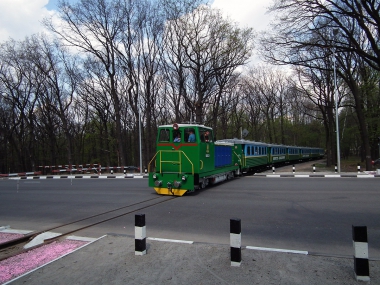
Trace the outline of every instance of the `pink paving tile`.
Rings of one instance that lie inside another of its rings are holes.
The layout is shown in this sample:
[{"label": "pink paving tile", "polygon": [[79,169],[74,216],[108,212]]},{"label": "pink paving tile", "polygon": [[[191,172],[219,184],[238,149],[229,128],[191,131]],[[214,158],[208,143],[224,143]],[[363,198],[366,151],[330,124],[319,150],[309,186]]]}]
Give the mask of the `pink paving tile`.
[{"label": "pink paving tile", "polygon": [[0,232],[0,244],[12,240],[23,237],[24,236],[23,234],[7,233]]},{"label": "pink paving tile", "polygon": [[57,241],[40,247],[7,259],[0,262],[0,284],[2,284],[21,275],[39,267],[64,255],[69,253],[82,246],[88,243],[84,241],[70,240],[65,240],[63,241]]}]

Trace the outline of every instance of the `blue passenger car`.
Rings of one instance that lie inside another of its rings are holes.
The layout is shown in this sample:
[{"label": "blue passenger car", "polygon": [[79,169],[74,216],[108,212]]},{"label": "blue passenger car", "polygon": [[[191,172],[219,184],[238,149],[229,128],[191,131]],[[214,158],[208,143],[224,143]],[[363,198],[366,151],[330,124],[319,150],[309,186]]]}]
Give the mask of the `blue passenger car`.
[{"label": "blue passenger car", "polygon": [[287,160],[290,162],[295,162],[299,161],[300,153],[300,148],[295,146],[288,146],[287,149]]},{"label": "blue passenger car", "polygon": [[282,164],[286,162],[287,160],[287,147],[283,145],[276,145],[270,144],[272,145],[268,145],[269,153],[269,163],[272,164]]}]

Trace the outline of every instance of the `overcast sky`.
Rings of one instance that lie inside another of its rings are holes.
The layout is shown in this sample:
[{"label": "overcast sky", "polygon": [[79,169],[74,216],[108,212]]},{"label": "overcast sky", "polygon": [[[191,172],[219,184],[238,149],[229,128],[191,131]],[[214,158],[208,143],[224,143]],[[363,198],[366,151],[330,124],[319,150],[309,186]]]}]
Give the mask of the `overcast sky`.
[{"label": "overcast sky", "polygon": [[[10,37],[16,40],[23,40],[26,36],[43,31],[41,20],[45,17],[51,15],[56,7],[57,0],[0,0],[0,42],[7,41]],[[220,9],[234,21],[239,23],[243,27],[253,27],[256,31],[263,30],[268,22],[268,16],[265,10],[271,1],[253,0],[214,0],[213,6]],[[71,0],[73,3],[77,0]]]},{"label": "overcast sky", "polygon": [[230,17],[234,21],[239,23],[243,27],[251,27],[258,31],[264,30],[269,23],[269,14],[266,13],[268,7],[272,1],[264,0],[214,0],[212,6],[221,9],[225,15]]}]

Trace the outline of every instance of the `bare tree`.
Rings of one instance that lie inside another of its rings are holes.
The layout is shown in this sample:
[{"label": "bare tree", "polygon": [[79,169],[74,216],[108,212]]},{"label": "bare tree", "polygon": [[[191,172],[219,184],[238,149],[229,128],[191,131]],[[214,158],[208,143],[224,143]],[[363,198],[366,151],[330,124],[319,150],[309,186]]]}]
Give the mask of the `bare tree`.
[{"label": "bare tree", "polygon": [[[376,70],[380,70],[379,57],[379,1],[350,1],[346,0],[332,1],[309,0],[305,1],[285,0],[277,0],[271,9],[279,14],[278,20],[273,27],[273,35],[263,35],[261,39],[261,52],[268,61],[278,64],[288,64],[317,69],[322,67],[316,63],[324,56],[335,57],[343,64],[345,56],[355,55]],[[355,86],[351,83],[351,91],[357,104],[356,109],[360,127],[365,129],[367,124],[359,103],[362,101],[361,94],[355,90]],[[362,128],[361,133],[366,155],[366,168],[371,169],[370,151],[367,130]],[[344,65],[337,65],[337,74],[343,77],[343,72],[353,72],[353,70],[340,70],[339,66],[344,69]],[[331,71],[333,67],[322,66]],[[325,51],[317,53],[317,49]]]},{"label": "bare tree", "polygon": [[350,96],[353,100],[349,102],[354,107],[357,116],[359,129],[362,141],[362,161],[366,161],[366,170],[372,170],[371,157],[371,140],[373,141],[377,136],[376,131],[370,135],[369,131],[373,125],[378,121],[378,114],[379,110],[378,106],[371,104],[367,85],[370,79],[372,73],[365,61],[356,54],[343,53],[338,57],[339,67],[340,65],[339,72],[340,76],[348,87],[350,91]]},{"label": "bare tree", "polygon": [[9,148],[9,155],[13,157],[11,164],[7,166],[17,171],[21,169],[29,169],[35,167],[35,129],[36,123],[35,108],[37,100],[36,94],[41,86],[41,82],[32,65],[29,61],[27,53],[28,44],[24,42],[19,43],[13,40],[11,40],[0,46],[1,51],[0,56],[1,67],[0,72],[0,84],[2,87],[1,99],[2,105],[5,111],[4,115],[8,116],[8,118],[3,117],[2,120],[5,124],[3,125],[6,143]]},{"label": "bare tree", "polygon": [[[297,85],[302,90],[302,94],[308,98],[313,104],[312,106],[318,107],[321,112],[325,133],[326,142],[325,140],[327,159],[327,165],[329,166],[336,163],[336,153],[335,128],[334,105],[335,100],[334,97],[334,91],[331,87],[334,85],[332,82],[334,78],[332,72],[323,68],[320,70],[312,68],[297,68],[299,79]],[[321,59],[321,64],[331,65],[330,58],[326,56],[325,60]]]},{"label": "bare tree", "polygon": [[217,89],[219,87],[223,88],[231,77],[236,68],[245,64],[249,58],[252,46],[252,40],[253,34],[251,29],[241,29],[222,17],[220,11],[212,9],[207,6],[200,6],[193,12],[176,19],[172,20],[168,23],[166,33],[171,33],[170,39],[174,39],[172,46],[169,46],[170,52],[176,56],[177,69],[178,79],[180,90],[177,94],[185,95],[184,100],[188,108],[195,116],[196,122],[204,122],[204,109],[212,102],[217,102],[214,97],[223,92]]},{"label": "bare tree", "polygon": [[108,87],[109,93],[113,103],[116,129],[116,137],[118,144],[118,149],[121,164],[125,166],[125,157],[122,133],[120,100],[121,94],[118,93],[118,67],[117,55],[121,53],[120,49],[122,45],[122,41],[128,20],[125,14],[127,7],[125,7],[126,2],[121,0],[112,1],[100,0],[82,0],[75,4],[71,4],[67,1],[63,0],[58,5],[58,14],[63,23],[59,26],[54,25],[52,19],[45,19],[44,23],[46,27],[55,33],[59,38],[72,47],[76,48],[83,52],[89,53],[101,63],[107,76]]},{"label": "bare tree", "polygon": [[242,87],[240,89],[243,95],[243,102],[246,107],[247,119],[247,127],[250,132],[250,138],[257,141],[264,141],[264,135],[263,137],[265,127],[264,124],[265,120],[263,116],[262,106],[260,97],[257,91],[256,86],[255,72],[253,69],[249,69],[247,73],[241,79],[242,83],[241,84]]},{"label": "bare tree", "polygon": [[67,164],[73,164],[73,139],[72,132],[73,122],[71,118],[71,106],[76,89],[77,83],[77,66],[75,58],[70,56],[68,52],[66,51],[56,43],[48,41],[42,34],[41,37],[34,35],[28,43],[27,55],[29,60],[38,71],[39,75],[43,78],[43,89],[36,93],[41,111],[48,117],[52,115],[51,112],[59,118],[66,140]]},{"label": "bare tree", "polygon": [[[331,0],[324,1],[320,0],[308,0],[304,1],[290,0],[275,0],[270,10],[278,14],[272,28],[274,32],[271,35],[267,33],[260,39],[265,57],[277,63],[288,63],[292,64],[300,62],[297,55],[293,56],[294,50],[301,50],[307,53],[311,47],[317,47],[325,49],[331,49],[331,34],[334,32],[342,35],[333,42],[335,48],[340,52],[356,53],[374,69],[380,70],[380,47],[379,43],[380,37],[380,18],[379,14],[380,4],[378,0],[341,0],[337,1]],[[318,37],[317,42],[311,39]],[[331,33],[326,33],[326,29],[329,29]],[[304,62],[305,58],[300,61]]]},{"label": "bare tree", "polygon": [[[107,166],[111,166],[111,153],[118,153],[118,147],[114,149],[111,145],[111,141],[113,141],[111,134],[111,129],[115,124],[115,118],[113,115],[113,106],[109,88],[108,80],[101,63],[90,56],[83,63],[83,72],[80,83],[77,90],[78,96],[77,102],[80,104],[82,110],[89,114],[85,116],[89,119],[83,123],[83,127],[88,135],[92,134],[94,136],[92,140],[86,143],[95,145],[92,151],[88,151],[86,159],[97,163],[103,161]],[[118,156],[117,164],[120,165],[120,157]]]},{"label": "bare tree", "polygon": [[[154,142],[156,132],[155,119],[156,101],[162,85],[160,78],[161,55],[160,53],[163,29],[165,18],[162,12],[162,8],[157,4],[145,0],[138,2],[136,19],[134,25],[136,40],[132,45],[136,59],[135,61],[134,70],[129,73],[134,75],[135,83],[135,88],[127,90],[130,95],[129,101],[136,118],[135,130],[140,132],[143,137],[145,133],[145,139],[142,140],[141,145],[146,150],[141,152],[142,156],[140,161],[144,164],[141,167],[148,165],[149,159],[153,156],[155,151]],[[135,147],[140,146],[139,137],[135,135]],[[138,151],[136,151],[135,162],[139,159]]]}]

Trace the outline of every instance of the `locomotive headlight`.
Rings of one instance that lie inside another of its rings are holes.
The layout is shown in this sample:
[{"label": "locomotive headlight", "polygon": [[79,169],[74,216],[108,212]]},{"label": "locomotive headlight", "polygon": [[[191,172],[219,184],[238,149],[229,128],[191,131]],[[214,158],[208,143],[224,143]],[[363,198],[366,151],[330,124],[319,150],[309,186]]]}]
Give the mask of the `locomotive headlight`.
[{"label": "locomotive headlight", "polygon": [[181,182],[179,181],[174,181],[174,187],[176,188],[180,188],[181,184]]},{"label": "locomotive headlight", "polygon": [[183,175],[182,177],[182,181],[186,181],[187,179],[187,175]]},{"label": "locomotive headlight", "polygon": [[156,187],[160,187],[162,185],[162,181],[158,180],[157,179],[154,183]]}]

